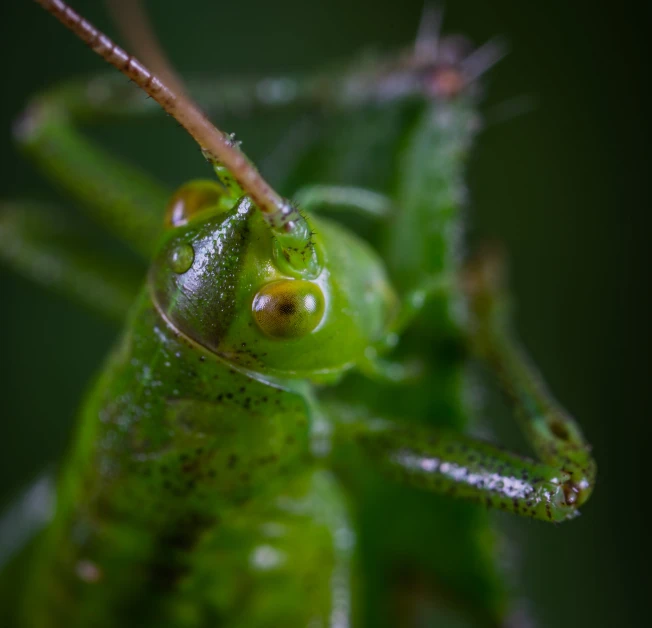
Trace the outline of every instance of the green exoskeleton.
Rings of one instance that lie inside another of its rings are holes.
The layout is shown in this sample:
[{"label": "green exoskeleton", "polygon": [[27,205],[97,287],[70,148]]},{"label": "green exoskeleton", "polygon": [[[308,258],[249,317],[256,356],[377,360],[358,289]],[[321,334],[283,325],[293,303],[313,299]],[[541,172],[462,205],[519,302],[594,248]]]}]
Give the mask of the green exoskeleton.
[{"label": "green exoskeleton", "polygon": [[[571,520],[593,490],[596,468],[578,425],[553,399],[511,332],[499,258],[489,253],[464,261],[461,253],[464,162],[478,127],[477,79],[490,61],[491,51],[469,53],[459,40],[423,35],[414,50],[372,67],[364,64],[309,80],[240,84],[208,96],[265,108],[301,103],[325,108],[321,131],[296,156],[277,183],[296,203],[275,192],[243,154],[234,138],[217,130],[162,65],[155,75],[59,0],[37,0],[96,52],[133,81],[191,134],[215,172],[215,179],[192,181],[170,196],[163,186],[130,171],[90,143],[77,131],[76,122],[117,112],[148,113],[154,107],[113,77],[68,84],[34,100],[20,127],[19,141],[47,173],[87,203],[93,215],[150,262],[146,280],[137,292],[99,260],[82,257],[71,234],[38,206],[3,205],[0,223],[3,256],[12,266],[117,318],[132,300],[121,336],[83,404],[71,449],[58,474],[54,511],[35,537],[7,559],[0,583],[3,622],[21,627],[132,626],[208,627],[505,625],[511,615],[510,599],[499,570],[486,508],[497,508],[548,522]],[[538,461],[529,460],[463,434],[471,413],[468,365],[471,358],[484,362],[505,390]],[[358,212],[372,224],[361,238],[333,217]]]}]

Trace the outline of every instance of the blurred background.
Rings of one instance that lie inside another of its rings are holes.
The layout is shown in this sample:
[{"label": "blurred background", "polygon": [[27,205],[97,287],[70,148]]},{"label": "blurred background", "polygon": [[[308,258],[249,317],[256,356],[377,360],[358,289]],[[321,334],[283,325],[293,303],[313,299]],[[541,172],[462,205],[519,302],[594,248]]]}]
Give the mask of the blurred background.
[{"label": "blurred background", "polygon": [[[510,54],[488,75],[484,108],[489,122],[475,149],[469,171],[473,236],[499,238],[509,252],[519,331],[557,396],[582,423],[600,467],[599,483],[580,520],[557,527],[512,519],[503,522],[516,542],[521,577],[539,626],[637,626],[647,610],[649,535],[643,514],[647,498],[646,463],[652,456],[649,393],[648,213],[650,208],[649,109],[650,7],[647,3],[565,0],[531,3],[514,0],[448,0],[444,30],[462,32],[479,44],[498,34],[510,44]],[[349,58],[365,49],[390,50],[412,42],[422,10],[421,0],[330,0],[226,3],[213,0],[150,1],[153,20],[166,49],[182,74],[200,72],[233,75],[304,71]],[[117,331],[85,311],[0,269],[0,504],[5,504],[31,477],[62,454],[81,395]],[[11,146],[11,124],[31,94],[72,74],[102,69],[102,63],[34,3],[2,2],[0,13],[3,88],[0,103],[0,197],[59,201],[70,207]],[[205,176],[193,145],[166,119],[98,134],[116,150],[176,185],[193,176]],[[275,132],[245,119],[235,129],[254,159],[263,157]],[[116,31],[98,0],[78,0],[72,5],[112,36]],[[497,433],[506,445],[523,448],[499,402],[495,402]]]}]

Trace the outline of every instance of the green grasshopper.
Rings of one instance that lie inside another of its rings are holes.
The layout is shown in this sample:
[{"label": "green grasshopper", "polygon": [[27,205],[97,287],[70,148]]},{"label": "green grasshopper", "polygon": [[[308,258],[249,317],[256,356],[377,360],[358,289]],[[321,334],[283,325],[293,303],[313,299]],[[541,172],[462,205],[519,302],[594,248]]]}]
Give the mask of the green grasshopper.
[{"label": "green grasshopper", "polygon": [[[464,261],[461,252],[464,163],[478,127],[477,80],[487,61],[453,40],[421,37],[415,50],[372,66],[356,64],[343,71],[292,82],[239,84],[211,96],[268,108],[303,103],[327,107],[322,128],[286,169],[278,185],[296,198],[292,202],[272,188],[242,152],[233,136],[219,132],[163,65],[155,75],[59,0],[36,0],[94,50],[144,91],[194,137],[216,178],[188,182],[171,196],[159,185],[125,167],[82,137],[75,124],[102,115],[149,112],[155,108],[114,76],[66,84],[35,100],[19,128],[20,143],[47,173],[87,203],[94,216],[151,263],[145,282],[137,291],[100,260],[81,256],[70,233],[37,206],[17,203],[4,207],[0,223],[3,256],[17,269],[118,318],[132,299],[124,330],[82,406],[71,450],[57,478],[55,510],[40,532],[5,564],[2,583],[2,626],[330,626],[505,625],[510,619],[510,599],[498,567],[487,508],[557,523],[575,517],[594,487],[596,468],[577,423],[553,399],[512,333],[500,257],[489,252]],[[472,411],[469,360],[483,361],[500,382],[539,461],[524,458],[464,434]],[[341,223],[353,212],[372,223],[358,234]],[[307,167],[321,174],[320,185],[309,185]]]}]

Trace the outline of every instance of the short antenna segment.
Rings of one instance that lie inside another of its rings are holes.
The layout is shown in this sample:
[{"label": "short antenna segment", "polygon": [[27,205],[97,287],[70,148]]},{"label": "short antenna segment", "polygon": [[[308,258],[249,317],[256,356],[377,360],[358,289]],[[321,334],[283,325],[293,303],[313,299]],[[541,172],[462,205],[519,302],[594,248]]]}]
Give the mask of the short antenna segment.
[{"label": "short antenna segment", "polygon": [[209,160],[224,165],[261,211],[282,245],[298,247],[303,243],[308,249],[311,245],[311,233],[308,225],[297,209],[288,201],[280,196],[264,179],[231,138],[216,128],[193,102],[182,92],[176,92],[134,57],[126,52],[61,0],[35,0],[84,42],[96,53],[134,82],[150,96],[169,114],[176,119],[197,142]]}]

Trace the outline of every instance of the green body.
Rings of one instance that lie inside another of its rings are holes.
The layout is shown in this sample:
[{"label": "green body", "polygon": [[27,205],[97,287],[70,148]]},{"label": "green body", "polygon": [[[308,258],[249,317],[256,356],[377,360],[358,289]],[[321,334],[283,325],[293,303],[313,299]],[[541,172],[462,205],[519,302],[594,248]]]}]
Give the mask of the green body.
[{"label": "green body", "polygon": [[[326,275],[318,279],[328,300],[324,322],[309,337],[307,347],[300,339],[289,376],[282,377],[268,337],[251,325],[250,303],[259,286],[284,278],[269,262],[274,240],[263,220],[248,202],[240,202],[231,210],[214,209],[207,217],[167,234],[122,336],[84,406],[72,450],[60,477],[55,518],[43,536],[28,584],[29,596],[22,612],[25,625],[51,626],[126,625],[212,626],[228,620],[234,626],[261,626],[327,624],[332,616],[350,617],[350,591],[353,533],[341,489],[315,453],[326,438],[310,403],[310,387],[298,375],[312,366],[314,345],[333,332],[328,320],[344,307],[355,311],[357,299]],[[327,260],[334,275],[377,265],[376,257],[364,246],[339,247],[350,235],[321,221],[315,247],[334,250]],[[381,296],[392,297],[381,272],[365,286],[352,285],[360,295],[366,289],[378,303],[374,316],[359,317],[367,331],[383,329]],[[344,352],[318,354],[320,379],[348,364]],[[360,331],[346,326],[338,330],[352,355],[359,354]],[[180,274],[173,260],[181,246],[195,252]]]},{"label": "green body", "polygon": [[[336,547],[334,532],[349,525],[340,493],[332,478],[310,462],[310,417],[304,396],[275,384],[261,383],[173,331],[155,308],[146,290],[132,312],[132,323],[109,360],[83,409],[75,446],[61,478],[56,519],[47,532],[26,611],[26,625],[109,626],[125,625],[180,626],[219,625],[226,617],[236,626],[307,625],[314,616],[324,620],[332,613],[330,579],[349,570],[350,550]],[[305,599],[307,605],[295,606],[296,598]]]},{"label": "green body", "polygon": [[[91,205],[95,216],[152,262],[117,343],[81,410],[71,449],[59,475],[55,515],[32,544],[7,567],[4,588],[15,572],[23,575],[10,615],[21,627],[130,626],[208,627],[345,626],[499,626],[510,620],[509,585],[499,570],[487,505],[552,522],[572,518],[591,490],[595,469],[578,427],[552,399],[509,332],[502,290],[486,263],[462,281],[464,166],[479,122],[472,90],[437,98],[423,88],[389,99],[384,81],[414,71],[399,64],[374,73],[365,69],[296,84],[297,104],[320,102],[319,133],[291,159],[277,183],[288,196],[309,185],[352,186],[350,199],[364,187],[388,198],[389,217],[352,225],[359,235],[328,220],[308,215],[312,251],[319,262],[319,272],[304,276],[292,268],[297,251],[282,257],[277,240],[244,192],[218,167],[221,192],[195,214],[162,230],[165,191],[140,175],[130,173],[85,141],[70,122],[102,112],[146,111],[107,80],[107,102],[87,103],[85,90],[71,85],[44,97],[20,140],[48,172]],[[541,463],[523,459],[462,435],[473,419],[468,360],[474,354],[498,372]],[[278,286],[317,302],[307,318],[288,326],[257,308]],[[19,211],[0,222],[0,237],[36,239]],[[9,251],[9,262],[31,273],[22,251]],[[237,97],[251,96],[255,104],[256,89],[244,86]],[[134,197],[144,207],[134,220]]]}]

